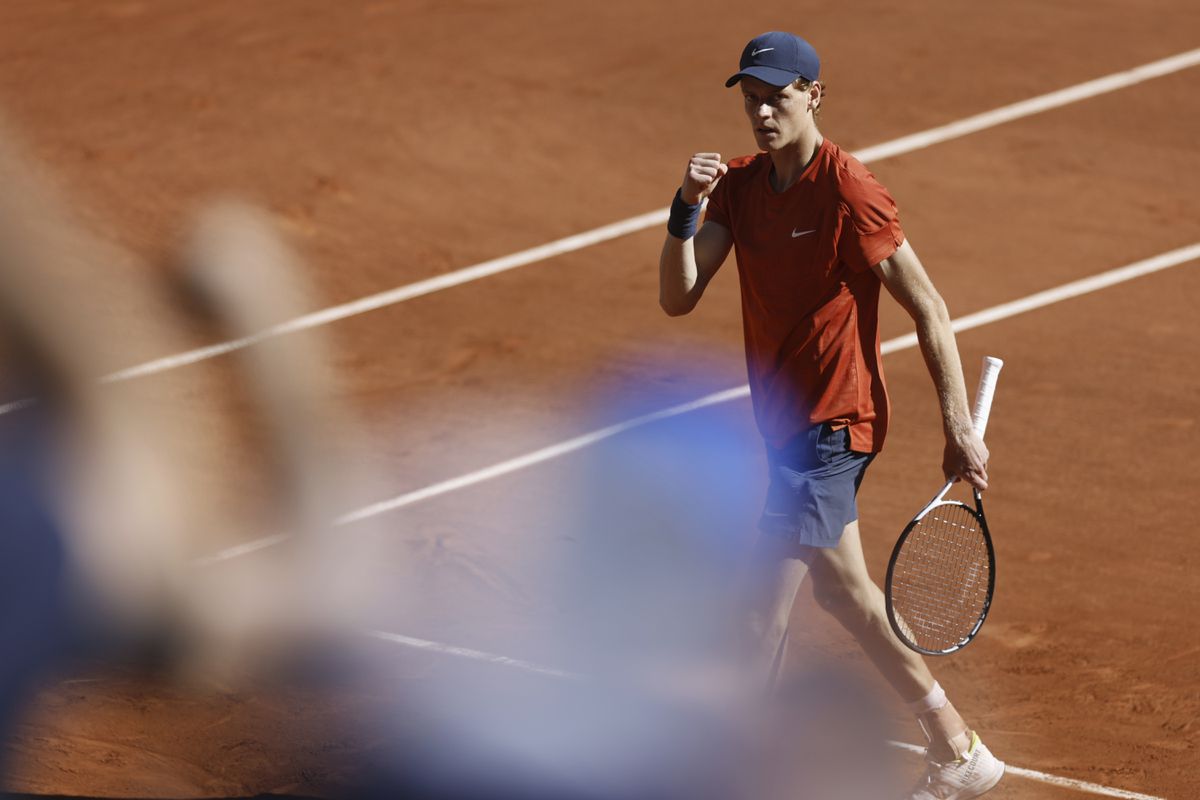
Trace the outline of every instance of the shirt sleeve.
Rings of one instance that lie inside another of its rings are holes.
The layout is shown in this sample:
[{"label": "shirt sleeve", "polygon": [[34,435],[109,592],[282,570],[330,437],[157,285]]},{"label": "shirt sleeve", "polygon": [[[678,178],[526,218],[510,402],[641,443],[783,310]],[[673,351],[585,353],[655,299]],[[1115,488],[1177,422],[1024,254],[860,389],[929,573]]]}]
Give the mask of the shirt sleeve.
[{"label": "shirt sleeve", "polygon": [[898,210],[890,193],[861,164],[859,170],[845,175],[841,183],[843,222],[837,244],[838,256],[852,269],[858,271],[867,270],[892,255],[905,239],[898,218]]}]

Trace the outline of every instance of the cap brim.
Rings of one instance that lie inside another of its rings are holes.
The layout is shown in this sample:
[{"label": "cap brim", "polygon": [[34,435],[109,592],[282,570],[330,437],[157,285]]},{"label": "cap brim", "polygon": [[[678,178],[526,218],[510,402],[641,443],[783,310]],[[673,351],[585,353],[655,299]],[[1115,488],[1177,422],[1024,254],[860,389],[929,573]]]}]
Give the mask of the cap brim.
[{"label": "cap brim", "polygon": [[798,73],[766,66],[750,66],[729,78],[724,85],[728,88],[732,87],[745,77],[752,77],[772,86],[780,87],[787,86],[802,76]]}]

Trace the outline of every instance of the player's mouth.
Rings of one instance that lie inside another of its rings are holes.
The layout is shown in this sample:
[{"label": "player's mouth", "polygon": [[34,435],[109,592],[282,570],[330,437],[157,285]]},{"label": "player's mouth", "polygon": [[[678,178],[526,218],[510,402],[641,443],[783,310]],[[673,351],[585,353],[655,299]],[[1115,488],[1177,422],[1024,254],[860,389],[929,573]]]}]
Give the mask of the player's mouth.
[{"label": "player's mouth", "polygon": [[772,136],[777,135],[778,132],[772,129],[767,128],[763,127],[756,127],[755,130],[759,135],[764,136]]}]

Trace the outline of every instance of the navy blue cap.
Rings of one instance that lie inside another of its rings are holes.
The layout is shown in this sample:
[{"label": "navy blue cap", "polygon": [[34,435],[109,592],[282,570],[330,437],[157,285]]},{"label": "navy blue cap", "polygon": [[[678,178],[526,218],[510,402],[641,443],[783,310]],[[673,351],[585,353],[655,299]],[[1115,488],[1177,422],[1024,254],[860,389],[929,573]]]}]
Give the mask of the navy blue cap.
[{"label": "navy blue cap", "polygon": [[819,79],[820,61],[815,49],[805,40],[791,33],[772,31],[757,36],[748,43],[743,51],[739,65],[739,72],[726,81],[726,87],[731,87],[747,76],[755,78],[773,86],[785,86],[800,78],[812,81]]}]

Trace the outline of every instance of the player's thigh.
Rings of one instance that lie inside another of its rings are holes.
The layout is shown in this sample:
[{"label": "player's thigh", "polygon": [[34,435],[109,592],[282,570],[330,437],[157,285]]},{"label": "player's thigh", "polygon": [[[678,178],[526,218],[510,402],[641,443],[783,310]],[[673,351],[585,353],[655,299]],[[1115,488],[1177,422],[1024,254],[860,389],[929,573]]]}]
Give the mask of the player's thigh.
[{"label": "player's thigh", "polygon": [[853,521],[845,527],[837,546],[828,548],[812,547],[802,547],[801,557],[811,572],[815,586],[818,590],[835,591],[842,589],[872,594],[869,589],[877,589],[868,572],[862,547],[858,521]]},{"label": "player's thigh", "polygon": [[743,578],[743,599],[751,612],[770,618],[785,616],[789,613],[799,588],[809,570],[809,566],[800,556],[800,547],[789,543],[776,536],[764,533],[759,535],[748,560]]}]

